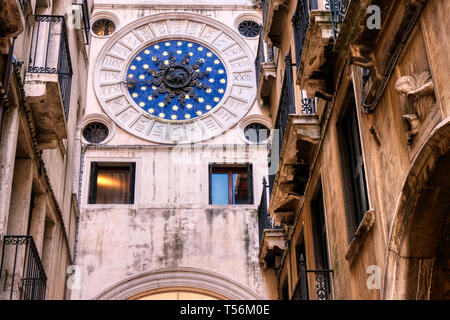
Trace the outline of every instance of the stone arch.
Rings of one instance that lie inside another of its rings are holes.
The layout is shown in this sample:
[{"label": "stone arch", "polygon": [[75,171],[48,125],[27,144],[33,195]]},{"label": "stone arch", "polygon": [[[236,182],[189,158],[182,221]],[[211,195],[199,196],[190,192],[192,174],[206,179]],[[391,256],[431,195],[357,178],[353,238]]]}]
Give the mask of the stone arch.
[{"label": "stone arch", "polygon": [[450,283],[448,279],[450,268],[450,182],[448,176],[450,169],[450,117],[447,117],[434,129],[413,160],[409,173],[404,182],[401,193],[398,199],[390,234],[386,256],[386,263],[383,290],[383,299],[450,299]]},{"label": "stone arch", "polygon": [[196,268],[191,268],[181,267],[179,268],[165,268],[142,273],[123,280],[117,283],[105,290],[94,299],[99,300],[124,300],[137,298],[155,293],[174,290],[189,291],[210,296],[217,299],[244,300],[258,300],[262,299],[246,287],[226,277],[216,273]]}]

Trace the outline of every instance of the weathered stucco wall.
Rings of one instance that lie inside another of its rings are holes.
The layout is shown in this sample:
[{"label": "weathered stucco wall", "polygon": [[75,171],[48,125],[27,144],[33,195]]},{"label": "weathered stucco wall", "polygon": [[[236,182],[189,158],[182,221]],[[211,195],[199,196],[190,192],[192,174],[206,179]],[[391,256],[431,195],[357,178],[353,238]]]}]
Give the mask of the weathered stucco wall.
[{"label": "weathered stucco wall", "polygon": [[[275,298],[276,286],[272,271],[263,272],[259,266],[258,255],[259,246],[257,212],[262,190],[262,178],[267,175],[267,149],[266,145],[246,147],[238,124],[223,134],[197,145],[189,151],[175,147],[161,146],[134,136],[115,126],[113,137],[104,146],[87,148],[84,156],[81,188],[79,238],[77,254],[77,265],[80,269],[81,287],[71,289],[71,299],[94,299],[108,288],[130,277],[163,268],[192,268],[215,273],[240,284],[261,298]],[[244,15],[260,21],[259,13],[255,12],[251,1],[231,1],[218,5],[211,1],[195,2],[195,9],[184,6],[192,3],[183,2],[183,6],[175,7],[167,2],[150,5],[137,1],[131,6],[120,5],[118,1],[96,1],[92,21],[103,15],[113,15],[117,22],[117,31],[138,19],[152,15],[171,12],[191,12],[212,18],[230,27],[238,34],[236,21]],[[90,165],[91,161],[108,162],[136,162],[135,204],[131,205],[87,205],[89,185]],[[213,163],[253,163],[253,205],[209,205],[209,191],[208,164]],[[93,35],[90,51],[90,59],[87,94],[86,116],[105,113],[95,97],[93,82],[96,58],[110,37],[101,38]],[[253,62],[258,43],[257,38],[244,39],[252,52],[248,59]],[[261,115],[262,111],[255,100],[244,119],[250,115]],[[237,3],[240,9],[236,10]]]},{"label": "weathered stucco wall", "polygon": [[[199,161],[190,162],[185,158],[181,160],[179,151],[166,148],[144,147],[125,147],[120,148],[92,148],[86,152],[84,167],[89,168],[90,161],[136,161],[136,192],[134,205],[87,205],[87,196],[89,181],[89,169],[85,170],[83,178],[83,191],[77,264],[81,269],[81,290],[72,292],[72,298],[94,298],[107,288],[130,276],[167,267],[191,267],[218,273],[249,288],[262,298],[271,298],[271,281],[269,275],[265,275],[260,268],[258,260],[259,241],[258,236],[257,208],[262,188],[260,182],[267,171],[263,161],[267,151],[265,146],[256,147],[248,152],[241,152],[241,157],[235,158],[236,151],[223,152],[222,146],[193,152],[191,157]],[[208,205],[208,164],[214,162],[227,163],[252,163],[255,205]]]}]

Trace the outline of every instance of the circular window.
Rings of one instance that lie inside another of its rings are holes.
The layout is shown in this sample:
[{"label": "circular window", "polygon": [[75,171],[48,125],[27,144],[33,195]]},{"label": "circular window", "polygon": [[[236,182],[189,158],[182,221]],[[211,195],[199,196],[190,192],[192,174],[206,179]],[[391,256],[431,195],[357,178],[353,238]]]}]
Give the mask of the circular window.
[{"label": "circular window", "polygon": [[107,126],[104,124],[100,122],[91,122],[86,125],[83,130],[83,137],[84,137],[86,141],[93,143],[98,143],[102,142],[107,138],[109,134],[109,130]]},{"label": "circular window", "polygon": [[251,38],[256,37],[260,34],[261,28],[260,24],[254,21],[250,20],[245,20],[238,25],[238,29],[241,34],[245,37],[247,37]]},{"label": "circular window", "polygon": [[251,123],[245,127],[244,132],[245,138],[249,141],[253,143],[261,143],[268,139],[270,135],[270,130],[264,125],[260,123]]},{"label": "circular window", "polygon": [[92,31],[98,36],[108,36],[110,35],[114,32],[116,27],[115,24],[112,20],[108,19],[99,19],[94,22],[92,26]]}]

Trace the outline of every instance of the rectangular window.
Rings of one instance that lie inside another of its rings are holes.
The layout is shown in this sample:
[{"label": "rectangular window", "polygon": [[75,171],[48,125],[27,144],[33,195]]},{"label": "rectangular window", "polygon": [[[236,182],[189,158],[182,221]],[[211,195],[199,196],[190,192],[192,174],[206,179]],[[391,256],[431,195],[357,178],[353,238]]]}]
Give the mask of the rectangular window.
[{"label": "rectangular window", "polygon": [[[325,211],[322,187],[320,183],[318,189],[311,203],[312,226],[315,260],[315,269],[323,270],[326,269],[330,269],[329,255],[328,250],[328,241],[326,228]],[[331,296],[331,278],[329,272],[322,273],[327,299]]]},{"label": "rectangular window", "polygon": [[89,204],[134,204],[135,171],[135,163],[128,163],[124,164],[114,163],[103,163],[91,162],[91,170],[89,200]]},{"label": "rectangular window", "polygon": [[252,175],[252,164],[240,166],[210,165],[209,168],[209,173],[210,195],[209,203],[215,205],[238,204],[253,204]]},{"label": "rectangular window", "polygon": [[317,193],[311,203],[312,215],[312,224],[314,241],[315,253],[315,257],[316,269],[329,269],[328,246],[327,242],[328,242],[326,229],[325,212],[322,189],[321,184],[318,189]]},{"label": "rectangular window", "polygon": [[346,201],[348,216],[348,220],[349,238],[352,239],[356,230],[368,209],[368,199],[365,174],[362,149],[359,132],[359,127],[355,103],[353,98],[346,114],[341,123],[341,133],[343,145],[342,156],[343,154],[343,172],[344,184],[346,195]]}]

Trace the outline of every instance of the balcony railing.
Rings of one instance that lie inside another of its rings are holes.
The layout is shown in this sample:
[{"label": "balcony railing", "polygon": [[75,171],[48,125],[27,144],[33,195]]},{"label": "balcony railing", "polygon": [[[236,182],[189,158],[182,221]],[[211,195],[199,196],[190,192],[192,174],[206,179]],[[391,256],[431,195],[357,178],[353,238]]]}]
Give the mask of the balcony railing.
[{"label": "balcony railing", "polygon": [[71,89],[72,75],[73,74],[68,40],[66,30],[66,24],[63,16],[41,15],[35,15],[35,23],[32,36],[28,70],[29,73],[37,73],[58,74],[58,77],[65,114],[67,120],[69,110]]},{"label": "balcony railing", "polygon": [[309,0],[299,0],[297,6],[297,7],[292,19],[293,25],[296,56],[297,70],[299,69],[307,32],[309,25],[310,8],[309,7]]},{"label": "balcony railing", "polygon": [[261,199],[260,204],[258,208],[258,212],[259,234],[259,239],[260,243],[261,243],[263,235],[263,231],[266,229],[281,229],[284,227],[275,225],[273,220],[268,213],[268,204],[267,189],[268,187],[267,182],[265,178],[263,178],[263,186]]},{"label": "balcony railing", "polygon": [[81,8],[83,23],[84,37],[85,41],[85,45],[89,45],[90,27],[90,21],[89,12],[88,1],[86,0],[73,0],[72,4],[79,5]]},{"label": "balcony railing", "polygon": [[[8,279],[3,279],[3,277],[11,277],[10,289],[8,298],[12,300],[16,298],[23,300],[44,300],[45,296],[47,279],[36,247],[32,236],[4,236],[2,252],[2,258],[0,266],[1,284],[9,283]],[[22,285],[20,289],[20,282]]]},{"label": "balcony railing", "polygon": [[[284,78],[279,102],[279,106],[275,125],[275,129],[279,129],[280,148],[282,143],[286,129],[287,124],[288,120],[290,114],[296,114],[296,110],[294,92],[292,74],[292,63],[291,58],[288,54],[285,59],[286,65],[285,77]],[[302,98],[301,102],[302,104],[302,114],[316,114],[314,99],[308,98]]]},{"label": "balcony railing", "polygon": [[326,10],[330,10],[331,14],[332,26],[335,37],[336,40],[337,38],[340,30],[345,17],[345,14],[348,6],[351,0],[327,0],[325,6]]},{"label": "balcony railing", "polygon": [[262,3],[262,13],[263,21],[265,21],[268,9],[268,5],[270,0],[263,0]]},{"label": "balcony railing", "polygon": [[20,0],[20,4],[23,12],[25,12],[26,9],[28,4],[29,4],[29,0]]},{"label": "balcony railing", "polygon": [[263,32],[263,28],[261,26],[260,30],[261,30],[258,47],[257,54],[255,61],[256,78],[258,82],[261,71],[262,65],[267,62],[273,62],[274,58],[274,51],[272,46],[265,45],[262,32]]},{"label": "balcony railing", "polygon": [[291,56],[287,55],[285,59],[286,67],[280,98],[279,105],[276,122],[275,123],[275,129],[279,130],[279,141],[280,149],[283,140],[286,129],[287,122],[290,114],[294,114],[296,113],[294,93],[293,85],[292,72],[292,63]]},{"label": "balcony railing", "polygon": [[299,265],[300,265],[299,276],[292,298],[292,300],[309,300],[308,281],[308,273],[315,273],[315,287],[318,300],[331,300],[331,282],[332,270],[328,269],[318,270],[307,270],[305,261],[303,255],[301,255]]}]

